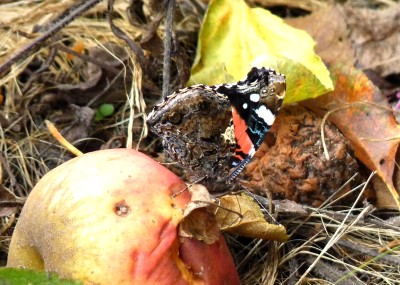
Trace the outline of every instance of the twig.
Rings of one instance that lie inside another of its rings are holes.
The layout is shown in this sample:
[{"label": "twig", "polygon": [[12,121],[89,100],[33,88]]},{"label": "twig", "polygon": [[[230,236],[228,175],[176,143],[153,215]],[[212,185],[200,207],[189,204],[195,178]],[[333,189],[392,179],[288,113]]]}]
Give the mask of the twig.
[{"label": "twig", "polygon": [[166,4],[167,12],[165,29],[164,48],[163,76],[162,95],[164,99],[168,96],[170,92],[169,88],[170,82],[170,73],[171,59],[172,37],[172,28],[173,16],[174,0],[166,0]]},{"label": "twig", "polygon": [[[3,167],[6,171],[9,177],[10,181],[11,188],[12,186],[13,188],[16,184],[16,178],[12,172],[8,162],[6,158],[4,156],[2,152],[0,152],[0,171],[1,169],[1,165],[3,165]],[[5,183],[2,181],[0,181],[1,183]]]},{"label": "twig", "polygon": [[51,46],[49,54],[47,57],[45,62],[43,63],[42,64],[38,70],[34,71],[34,72],[29,78],[27,82],[24,86],[21,92],[23,94],[25,94],[31,87],[33,83],[37,78],[37,77],[41,75],[41,73],[48,69],[53,61],[57,53],[57,48]]},{"label": "twig", "polygon": [[[332,283],[339,279],[347,273],[349,273],[345,270],[342,270],[338,268],[335,264],[324,262],[326,261],[320,260],[319,261],[316,265],[313,270],[313,273],[323,279]],[[354,276],[348,275],[346,279],[346,285],[358,285],[365,284],[360,281]],[[315,261],[316,257],[312,256],[308,256],[306,259],[307,264],[311,264]],[[341,284],[345,284],[343,283],[338,283]]]},{"label": "twig", "polygon": [[[345,240],[338,240],[337,243],[338,246],[345,247],[355,252],[361,253],[365,256],[370,256],[375,259],[379,258],[380,261],[387,264],[395,264],[400,267],[400,258],[395,255],[391,255],[387,254],[394,251],[399,248],[398,247],[389,250],[382,253],[377,250],[368,248],[361,246],[360,245],[360,244]],[[371,260],[367,261],[365,262],[370,262]]]},{"label": "twig", "polygon": [[60,14],[56,19],[49,23],[44,27],[44,33],[35,39],[35,40],[24,47],[15,54],[10,57],[7,61],[0,66],[0,74],[6,71],[15,63],[19,60],[28,56],[38,50],[44,41],[45,41],[51,37],[71,22],[78,16],[82,14],[103,0],[83,0],[71,7],[70,7]]},{"label": "twig", "polygon": [[[120,71],[119,70],[118,66],[114,66],[98,59],[92,56],[85,55],[75,51],[67,47],[60,44],[56,44],[55,47],[60,50],[72,55],[78,57],[87,62],[88,62],[92,63],[104,69],[114,73],[118,73]],[[119,61],[117,64],[120,65]]]},{"label": "twig", "polygon": [[113,11],[114,0],[109,0],[108,3],[108,14],[109,12],[108,20],[111,30],[114,34],[117,37],[125,41],[128,45],[135,55],[138,61],[141,68],[144,72],[144,75],[147,68],[147,62],[142,49],[124,32],[121,29],[114,25],[113,21],[113,17],[114,9]]}]

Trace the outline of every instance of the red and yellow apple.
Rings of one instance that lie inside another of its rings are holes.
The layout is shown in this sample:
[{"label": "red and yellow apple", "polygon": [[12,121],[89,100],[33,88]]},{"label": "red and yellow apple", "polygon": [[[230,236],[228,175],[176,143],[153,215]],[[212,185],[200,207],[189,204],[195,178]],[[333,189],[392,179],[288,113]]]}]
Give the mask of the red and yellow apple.
[{"label": "red and yellow apple", "polygon": [[114,149],[89,153],[71,160],[52,170],[41,179],[31,192],[22,211],[11,241],[7,267],[22,267],[58,273],[62,277],[80,280],[88,284],[239,284],[238,276],[230,253],[222,236],[214,243],[209,245],[193,238],[184,238],[179,236],[178,227],[183,217],[183,211],[191,199],[188,190],[173,196],[187,186],[174,174],[147,156],[134,150],[122,149]]}]

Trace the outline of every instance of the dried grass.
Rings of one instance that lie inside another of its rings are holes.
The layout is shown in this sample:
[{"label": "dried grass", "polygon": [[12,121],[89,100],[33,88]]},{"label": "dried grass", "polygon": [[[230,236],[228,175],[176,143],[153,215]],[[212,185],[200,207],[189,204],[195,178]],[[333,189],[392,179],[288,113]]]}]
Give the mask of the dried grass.
[{"label": "dried grass", "polygon": [[[28,90],[21,90],[26,86],[26,82],[21,82],[20,75],[34,59],[46,61],[51,54],[50,47],[58,44],[60,40],[83,43],[85,49],[102,46],[102,43],[111,42],[124,46],[123,42],[115,37],[110,28],[105,16],[107,11],[107,3],[103,2],[67,26],[51,41],[45,43],[39,50],[20,62],[14,64],[10,72],[0,78],[1,94],[7,96],[4,104],[1,108],[1,114],[10,124],[0,124],[0,153],[4,158],[4,163],[0,164],[0,184],[7,188],[18,197],[26,197],[37,181],[53,167],[62,163],[71,156],[59,145],[53,140],[45,126],[44,121],[31,112],[30,106],[49,91],[45,83],[34,80]],[[43,25],[53,18],[76,1],[59,1],[47,0],[45,1],[22,1],[1,5],[0,12],[0,62],[4,63],[10,56],[32,41],[37,35],[34,31],[36,25]],[[69,76],[69,82],[78,83],[82,74],[73,60],[69,59],[67,53],[59,52],[46,72],[47,76],[55,78]],[[94,133],[109,129],[115,136],[128,133],[131,108],[127,105],[119,109],[117,113],[96,126]],[[4,256],[8,249],[11,233],[16,220],[16,214],[0,218],[0,239],[1,265],[5,262]],[[115,23],[133,38],[139,36],[142,31],[136,27],[129,24],[125,11],[129,1],[117,1],[115,5]],[[145,115],[142,94],[138,92],[140,84],[140,76],[136,76],[132,86],[126,86],[126,97],[129,97],[129,89],[134,88],[133,103],[140,107],[132,117],[134,122]],[[142,129],[144,120],[140,120]],[[94,137],[85,140],[96,140]],[[132,57],[130,61],[135,62]]]},{"label": "dried grass", "polygon": [[[242,278],[243,284],[397,284],[400,279],[400,229],[398,221],[382,220],[373,214],[375,210],[371,205],[365,204],[361,207],[356,207],[356,201],[352,208],[340,208],[330,205],[318,208],[313,208],[306,206],[291,209],[277,210],[279,222],[287,228],[290,239],[285,243],[267,242],[259,240],[253,240],[245,244],[239,244],[238,238],[229,240],[231,245],[239,256],[238,268]],[[366,187],[367,183],[357,187]],[[301,213],[306,210],[307,216]],[[261,202],[265,198],[259,198]]]}]

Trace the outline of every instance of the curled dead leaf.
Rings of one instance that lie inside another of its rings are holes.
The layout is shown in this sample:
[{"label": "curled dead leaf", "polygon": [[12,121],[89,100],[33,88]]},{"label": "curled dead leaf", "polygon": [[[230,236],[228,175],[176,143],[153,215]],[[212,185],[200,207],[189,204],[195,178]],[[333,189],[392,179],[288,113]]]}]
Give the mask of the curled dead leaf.
[{"label": "curled dead leaf", "polygon": [[188,187],[192,195],[191,201],[187,206],[184,212],[184,218],[180,225],[180,235],[186,237],[192,237],[210,244],[215,242],[218,238],[221,230],[235,234],[252,238],[259,238],[269,240],[281,241],[282,242],[287,240],[286,229],[281,225],[270,224],[265,220],[258,204],[251,197],[244,194],[240,195],[226,195],[218,199],[218,204],[214,197],[210,195],[207,189],[203,185],[195,184]]},{"label": "curled dead leaf", "polygon": [[212,244],[220,238],[220,227],[210,207],[215,201],[215,200],[204,186],[200,184],[194,184],[187,187],[191,194],[191,201],[184,210],[184,217],[180,224],[179,235],[185,237],[193,237],[199,240],[201,240],[208,244]]},{"label": "curled dead leaf", "polygon": [[206,187],[200,184],[193,184],[188,186],[188,190],[191,194],[191,201],[187,206],[184,211],[184,218],[188,217],[191,213],[193,211],[200,208],[205,208],[209,206],[213,203],[215,202],[215,198],[209,193]]}]

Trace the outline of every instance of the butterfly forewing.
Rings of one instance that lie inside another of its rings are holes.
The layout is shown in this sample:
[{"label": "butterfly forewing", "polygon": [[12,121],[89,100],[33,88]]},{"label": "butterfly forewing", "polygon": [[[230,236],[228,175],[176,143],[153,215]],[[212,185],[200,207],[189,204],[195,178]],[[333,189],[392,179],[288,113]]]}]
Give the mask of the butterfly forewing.
[{"label": "butterfly forewing", "polygon": [[245,79],[240,81],[236,84],[223,84],[217,87],[216,91],[227,96],[231,104],[236,147],[235,155],[230,164],[234,169],[230,175],[230,179],[235,178],[250,160],[265,138],[273,123],[283,101],[286,89],[285,76],[276,72],[272,69],[260,68],[253,68],[248,74]]}]

